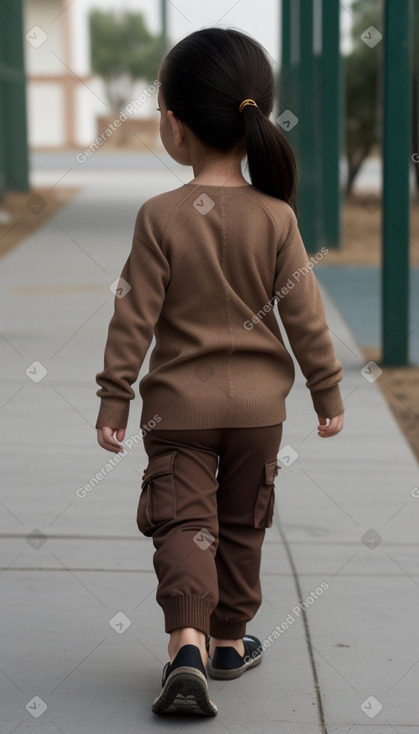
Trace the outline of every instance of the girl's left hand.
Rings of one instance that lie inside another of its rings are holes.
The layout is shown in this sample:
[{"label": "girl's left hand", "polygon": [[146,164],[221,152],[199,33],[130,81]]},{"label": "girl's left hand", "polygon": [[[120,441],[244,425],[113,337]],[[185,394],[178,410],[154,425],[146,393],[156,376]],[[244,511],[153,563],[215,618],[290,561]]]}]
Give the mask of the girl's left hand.
[{"label": "girl's left hand", "polygon": [[[105,426],[100,426],[97,430],[97,440],[100,446],[106,450],[116,453],[124,452],[124,447],[120,444],[124,440],[126,429],[122,428],[117,429]],[[113,436],[115,432],[116,437]]]},{"label": "girl's left hand", "polygon": [[331,437],[336,435],[342,430],[344,421],[344,413],[333,417],[329,420],[329,424],[327,424],[327,418],[322,416],[318,416],[319,420],[318,431],[318,436],[324,438]]}]

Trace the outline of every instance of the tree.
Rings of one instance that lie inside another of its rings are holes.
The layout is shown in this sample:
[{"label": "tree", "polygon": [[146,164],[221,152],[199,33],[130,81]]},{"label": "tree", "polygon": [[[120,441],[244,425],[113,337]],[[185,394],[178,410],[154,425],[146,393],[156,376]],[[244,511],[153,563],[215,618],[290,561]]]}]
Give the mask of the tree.
[{"label": "tree", "polygon": [[348,166],[348,177],[346,193],[350,193],[355,179],[372,148],[379,140],[380,136],[378,130],[378,108],[380,104],[379,93],[381,87],[379,71],[382,67],[382,43],[380,42],[372,48],[365,44],[361,39],[361,35],[368,27],[373,26],[382,33],[382,0],[354,0],[350,10],[355,19],[352,28],[351,33],[354,44],[354,48],[346,58],[346,87],[345,91],[346,117],[346,151]]},{"label": "tree", "polygon": [[[346,59],[346,152],[348,164],[348,179],[346,193],[351,191],[354,181],[362,165],[374,145],[382,141],[383,53],[381,41],[371,48],[362,41],[361,34],[372,25],[383,34],[384,0],[354,0],[350,10],[354,17],[354,23],[351,31],[354,47]],[[412,37],[412,152],[419,153],[419,0],[413,0]],[[416,185],[419,191],[419,163],[415,163]]]},{"label": "tree", "polygon": [[156,79],[164,55],[163,48],[163,40],[161,36],[154,36],[148,31],[145,20],[142,14],[127,11],[122,14],[111,12],[105,12],[96,9],[91,11],[89,18],[91,42],[91,62],[92,70],[104,79],[107,98],[112,112],[117,113],[132,99],[132,88],[135,80],[143,79],[150,83]]}]

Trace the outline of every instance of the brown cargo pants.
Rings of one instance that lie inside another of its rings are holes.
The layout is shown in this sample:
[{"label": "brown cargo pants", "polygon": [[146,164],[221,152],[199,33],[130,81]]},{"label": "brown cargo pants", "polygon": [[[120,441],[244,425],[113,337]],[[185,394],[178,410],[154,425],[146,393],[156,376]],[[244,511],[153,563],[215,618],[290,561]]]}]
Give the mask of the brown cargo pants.
[{"label": "brown cargo pants", "polygon": [[260,578],[261,549],[266,529],[272,525],[275,493],[274,483],[279,467],[276,459],[282,435],[282,423],[276,425],[253,428],[217,428],[197,430],[152,430],[143,437],[149,463],[143,474],[137,514],[137,526],[143,535],[152,536],[155,549],[153,562],[158,581],[156,599],[164,613],[166,633],[181,627],[193,627],[219,639],[238,639],[246,633],[246,623],[253,618],[262,602]]}]

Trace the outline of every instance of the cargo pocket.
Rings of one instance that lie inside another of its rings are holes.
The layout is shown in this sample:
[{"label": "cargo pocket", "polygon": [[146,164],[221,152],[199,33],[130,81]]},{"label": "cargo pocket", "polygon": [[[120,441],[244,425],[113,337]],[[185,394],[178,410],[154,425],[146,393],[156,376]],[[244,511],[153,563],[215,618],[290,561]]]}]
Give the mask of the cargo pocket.
[{"label": "cargo pocket", "polygon": [[147,467],[143,474],[141,486],[141,491],[137,511],[137,526],[141,533],[147,536],[151,536],[156,528],[162,524],[175,518],[176,512],[175,484],[173,473],[173,465],[177,450],[169,453],[158,455],[150,459]]},{"label": "cargo pocket", "polygon": [[265,463],[262,476],[260,483],[254,508],[254,513],[253,522],[255,528],[268,528],[272,526],[274,507],[275,496],[274,485],[275,478],[278,472],[281,467],[275,461]]}]

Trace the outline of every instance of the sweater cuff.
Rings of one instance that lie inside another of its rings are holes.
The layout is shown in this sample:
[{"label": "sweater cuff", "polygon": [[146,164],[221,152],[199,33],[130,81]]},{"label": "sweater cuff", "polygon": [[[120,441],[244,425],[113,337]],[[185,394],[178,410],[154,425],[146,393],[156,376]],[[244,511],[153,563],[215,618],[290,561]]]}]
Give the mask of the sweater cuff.
[{"label": "sweater cuff", "polygon": [[341,396],[339,385],[323,390],[311,392],[311,394],[314,409],[318,416],[327,418],[331,418],[344,413],[344,407]]},{"label": "sweater cuff", "polygon": [[130,403],[130,399],[112,398],[102,398],[95,428],[99,428],[101,426],[107,426],[116,430],[120,428],[126,428],[128,421]]}]

